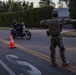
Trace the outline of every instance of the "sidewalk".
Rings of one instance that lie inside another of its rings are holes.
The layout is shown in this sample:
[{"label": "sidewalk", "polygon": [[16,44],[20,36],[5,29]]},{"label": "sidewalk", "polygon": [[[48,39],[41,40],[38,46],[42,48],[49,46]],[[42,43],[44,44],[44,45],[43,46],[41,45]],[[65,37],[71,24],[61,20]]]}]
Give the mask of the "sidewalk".
[{"label": "sidewalk", "polygon": [[76,37],[76,30],[72,29],[63,29],[61,35],[65,37]]},{"label": "sidewalk", "polygon": [[74,31],[74,29],[62,29],[62,32],[60,33],[69,32]]}]

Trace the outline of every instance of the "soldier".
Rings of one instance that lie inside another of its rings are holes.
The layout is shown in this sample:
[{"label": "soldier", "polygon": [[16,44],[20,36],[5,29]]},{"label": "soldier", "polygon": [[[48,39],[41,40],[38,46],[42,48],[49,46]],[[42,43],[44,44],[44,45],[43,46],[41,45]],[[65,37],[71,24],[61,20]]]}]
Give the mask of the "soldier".
[{"label": "soldier", "polygon": [[43,20],[39,23],[44,24],[49,26],[49,31],[47,31],[47,34],[48,36],[51,35],[50,44],[51,42],[50,47],[51,52],[50,56],[52,64],[52,67],[55,67],[56,65],[55,52],[55,48],[58,46],[60,49],[60,56],[62,60],[63,64],[61,65],[66,66],[69,64],[67,60],[66,62],[65,54],[64,53],[65,49],[63,43],[62,44],[62,39],[60,34],[62,30],[62,26],[60,25],[62,25],[66,22],[64,20],[60,21],[57,19],[58,15],[58,12],[57,11],[53,11],[52,14],[52,19],[50,20]]}]

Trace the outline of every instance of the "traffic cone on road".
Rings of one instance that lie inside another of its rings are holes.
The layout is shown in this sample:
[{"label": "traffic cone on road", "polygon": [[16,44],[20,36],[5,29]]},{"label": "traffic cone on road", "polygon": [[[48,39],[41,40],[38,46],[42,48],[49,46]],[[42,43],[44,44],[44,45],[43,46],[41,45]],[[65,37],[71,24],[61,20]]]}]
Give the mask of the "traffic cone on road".
[{"label": "traffic cone on road", "polygon": [[13,49],[11,48],[16,48],[12,35],[11,33],[10,35],[10,47],[8,48]]}]

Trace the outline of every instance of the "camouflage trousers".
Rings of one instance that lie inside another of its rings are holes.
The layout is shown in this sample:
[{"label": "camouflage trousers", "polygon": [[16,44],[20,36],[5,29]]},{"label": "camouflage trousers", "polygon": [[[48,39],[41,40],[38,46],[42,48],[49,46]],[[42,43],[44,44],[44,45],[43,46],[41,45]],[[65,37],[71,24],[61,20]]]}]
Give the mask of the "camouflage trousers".
[{"label": "camouflage trousers", "polygon": [[51,36],[50,43],[51,43],[50,48],[51,52],[50,56],[52,64],[53,63],[56,61],[55,56],[55,48],[58,46],[60,50],[60,56],[63,62],[65,62],[65,57],[64,52],[65,50],[64,45],[63,45],[61,36]]}]

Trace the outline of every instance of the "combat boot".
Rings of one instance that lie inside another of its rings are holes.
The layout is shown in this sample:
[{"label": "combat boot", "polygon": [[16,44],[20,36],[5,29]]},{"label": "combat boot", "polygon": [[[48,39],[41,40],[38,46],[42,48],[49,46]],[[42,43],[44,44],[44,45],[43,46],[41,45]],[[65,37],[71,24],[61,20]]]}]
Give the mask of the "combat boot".
[{"label": "combat boot", "polygon": [[53,64],[52,62],[52,67],[54,67],[58,65],[54,62]]},{"label": "combat boot", "polygon": [[69,64],[68,60],[67,62],[66,60],[65,63],[64,61],[62,65],[64,66],[68,66]]}]

